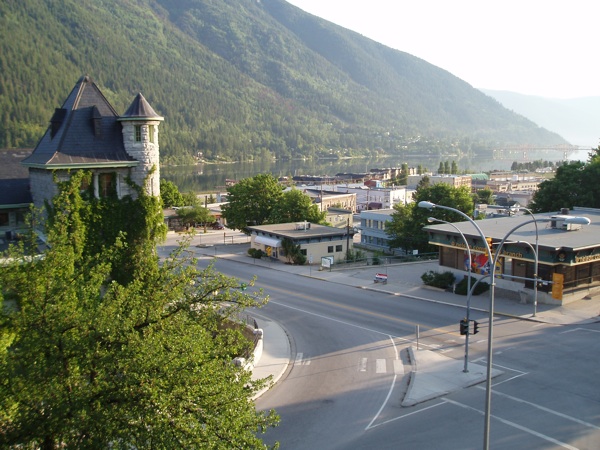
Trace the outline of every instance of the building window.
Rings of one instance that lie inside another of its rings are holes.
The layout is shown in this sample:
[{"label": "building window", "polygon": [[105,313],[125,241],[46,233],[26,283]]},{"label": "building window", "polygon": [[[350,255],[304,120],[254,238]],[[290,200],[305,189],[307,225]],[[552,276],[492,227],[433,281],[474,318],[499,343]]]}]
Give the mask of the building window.
[{"label": "building window", "polygon": [[327,252],[329,253],[333,253],[333,249],[334,247],[332,246],[328,246]]},{"label": "building window", "polygon": [[116,192],[116,182],[114,173],[102,173],[98,175],[99,187],[99,195],[102,199],[109,196]]},{"label": "building window", "polygon": [[152,143],[156,142],[155,141],[154,134],[155,136],[155,126],[153,125],[149,125],[148,127],[149,141]]},{"label": "building window", "polygon": [[342,252],[343,250],[343,246],[341,245],[336,245],[336,252]]},{"label": "building window", "polygon": [[0,226],[5,226],[9,225],[9,217],[8,212],[3,212],[1,213],[0,214]]},{"label": "building window", "polygon": [[135,141],[137,142],[141,142],[142,140],[142,134],[141,125],[135,125],[134,129],[135,133]]},{"label": "building window", "polygon": [[300,252],[303,256],[306,256],[307,254],[307,249],[301,249]]}]

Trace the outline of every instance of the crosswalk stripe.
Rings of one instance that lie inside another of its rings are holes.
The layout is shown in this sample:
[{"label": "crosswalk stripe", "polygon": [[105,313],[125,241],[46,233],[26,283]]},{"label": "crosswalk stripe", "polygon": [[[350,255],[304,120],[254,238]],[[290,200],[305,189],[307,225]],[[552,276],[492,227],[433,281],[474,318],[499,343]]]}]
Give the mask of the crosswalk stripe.
[{"label": "crosswalk stripe", "polygon": [[384,359],[377,359],[376,362],[376,373],[386,373],[386,360]]},{"label": "crosswalk stripe", "polygon": [[367,358],[362,358],[359,363],[359,371],[364,372],[366,372],[367,368]]}]

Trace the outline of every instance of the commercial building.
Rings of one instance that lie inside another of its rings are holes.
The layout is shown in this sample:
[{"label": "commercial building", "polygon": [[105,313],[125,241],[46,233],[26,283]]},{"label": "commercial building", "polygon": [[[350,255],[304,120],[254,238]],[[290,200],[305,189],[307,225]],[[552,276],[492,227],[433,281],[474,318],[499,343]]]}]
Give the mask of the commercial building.
[{"label": "commercial building", "polygon": [[361,211],[360,215],[361,225],[361,245],[369,249],[386,252],[390,251],[390,238],[387,233],[386,228],[387,224],[391,222],[394,209],[380,209],[382,210]]},{"label": "commercial building", "polygon": [[[572,211],[563,210],[559,212],[534,214],[535,223],[530,215],[521,215],[480,220],[476,222],[493,249],[510,233],[501,251],[495,273],[497,286],[533,298],[536,261],[534,249],[538,248],[537,293],[539,303],[561,305],[577,300],[600,290],[600,209],[575,207]],[[438,246],[440,266],[468,272],[468,258],[467,247],[460,233],[465,237],[471,254],[472,274],[490,275],[490,263],[485,244],[473,224],[466,221],[449,224],[438,224],[425,227],[431,244]],[[584,217],[590,220],[590,225],[569,223],[573,217]]]},{"label": "commercial building", "polygon": [[251,233],[251,247],[262,250],[271,258],[286,262],[290,262],[284,248],[284,241],[286,240],[295,245],[299,245],[301,254],[307,257],[307,264],[320,264],[323,257],[332,257],[334,262],[345,260],[346,252],[353,249],[352,229],[331,227],[303,222],[299,223],[292,223],[276,224],[248,227]]}]

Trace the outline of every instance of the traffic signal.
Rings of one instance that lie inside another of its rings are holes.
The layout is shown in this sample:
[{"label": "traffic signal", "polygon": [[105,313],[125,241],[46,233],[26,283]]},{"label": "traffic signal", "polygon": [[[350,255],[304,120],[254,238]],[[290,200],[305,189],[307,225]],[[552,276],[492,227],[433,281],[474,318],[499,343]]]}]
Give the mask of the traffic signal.
[{"label": "traffic signal", "polygon": [[479,329],[479,325],[477,321],[473,321],[473,326],[474,324],[473,330],[473,334],[477,334],[479,332],[478,327]]},{"label": "traffic signal", "polygon": [[469,321],[465,318],[460,321],[460,335],[465,335],[469,334]]}]

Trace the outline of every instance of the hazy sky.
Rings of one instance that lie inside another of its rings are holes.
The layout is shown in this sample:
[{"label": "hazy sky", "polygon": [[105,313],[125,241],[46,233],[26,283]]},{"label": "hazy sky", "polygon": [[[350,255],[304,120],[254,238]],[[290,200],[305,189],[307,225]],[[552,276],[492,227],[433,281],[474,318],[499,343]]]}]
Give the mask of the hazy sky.
[{"label": "hazy sky", "polygon": [[524,94],[558,98],[570,98],[600,95],[600,3],[594,0],[337,0],[286,0],[305,11],[352,30],[390,47],[412,54],[446,70],[477,88],[513,91]]}]

